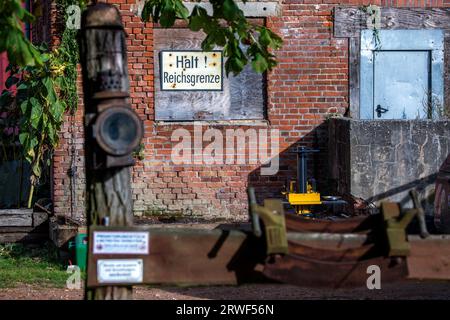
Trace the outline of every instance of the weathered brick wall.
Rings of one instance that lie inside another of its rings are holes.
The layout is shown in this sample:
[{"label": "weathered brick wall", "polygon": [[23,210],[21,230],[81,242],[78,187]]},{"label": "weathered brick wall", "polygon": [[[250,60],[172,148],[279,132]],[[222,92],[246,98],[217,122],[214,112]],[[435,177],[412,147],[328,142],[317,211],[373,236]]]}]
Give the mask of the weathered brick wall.
[{"label": "weathered brick wall", "polygon": [[[275,176],[260,176],[256,165],[174,165],[169,158],[175,142],[170,141],[173,130],[182,127],[192,131],[192,124],[179,124],[158,123],[154,121],[153,29],[150,23],[143,24],[130,10],[135,0],[111,0],[120,8],[127,33],[128,61],[131,86],[131,103],[145,123],[145,159],[134,166],[132,184],[136,214],[182,214],[200,216],[207,218],[245,219],[247,206],[246,186],[254,185],[260,198],[267,196],[279,196],[287,177],[294,175],[295,159],[289,152],[297,143],[308,144],[319,148],[323,151],[313,159],[311,169],[325,190],[327,160],[327,130],[324,120],[330,113],[344,113],[348,107],[348,40],[333,38],[332,10],[337,5],[354,5],[375,4],[385,6],[404,6],[450,7],[450,0],[421,0],[345,1],[311,0],[282,1],[282,16],[267,18],[266,24],[284,38],[284,47],[276,53],[280,65],[267,75],[267,122],[248,123],[243,126],[239,123],[217,124],[205,122],[203,129],[217,128],[223,131],[232,128],[275,128],[280,130],[280,172]],[[70,120],[64,124],[60,148],[55,152],[54,171],[54,200],[56,213],[69,216],[71,199],[70,178],[67,174],[70,164],[70,150],[73,142],[77,151],[75,164],[76,168],[76,203],[72,217],[82,217],[83,212],[84,194],[81,103],[72,126]],[[71,128],[74,133],[72,142]]]}]

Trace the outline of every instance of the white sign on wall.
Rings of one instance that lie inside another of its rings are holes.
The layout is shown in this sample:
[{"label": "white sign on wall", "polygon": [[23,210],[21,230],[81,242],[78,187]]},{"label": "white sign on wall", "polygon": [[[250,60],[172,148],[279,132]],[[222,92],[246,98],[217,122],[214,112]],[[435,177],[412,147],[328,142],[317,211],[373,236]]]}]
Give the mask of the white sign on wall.
[{"label": "white sign on wall", "polygon": [[95,231],[93,235],[93,254],[149,254],[149,232],[113,232]]},{"label": "white sign on wall", "polygon": [[121,259],[113,260],[107,259],[109,260],[97,260],[97,278],[99,283],[143,283],[143,259]]},{"label": "white sign on wall", "polygon": [[223,58],[222,51],[209,51],[207,52],[195,50],[191,51],[178,51],[180,50],[168,51],[164,50],[160,52],[160,78],[161,90],[169,91],[174,90],[191,90],[214,91],[223,91]]}]

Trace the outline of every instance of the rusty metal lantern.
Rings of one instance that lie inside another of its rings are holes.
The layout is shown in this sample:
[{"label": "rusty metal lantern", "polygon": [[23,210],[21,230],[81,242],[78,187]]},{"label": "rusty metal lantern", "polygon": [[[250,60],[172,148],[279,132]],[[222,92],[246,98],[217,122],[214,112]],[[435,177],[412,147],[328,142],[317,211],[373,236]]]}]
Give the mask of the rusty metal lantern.
[{"label": "rusty metal lantern", "polygon": [[139,145],[143,135],[143,127],[142,122],[136,113],[131,107],[129,101],[129,84],[126,51],[125,34],[118,9],[114,6],[98,3],[89,10],[86,10],[82,18],[82,26],[80,42],[80,56],[83,67],[83,75],[85,102],[85,122],[86,134],[85,147],[87,151],[87,166],[93,169],[101,169],[133,165],[132,153]]}]

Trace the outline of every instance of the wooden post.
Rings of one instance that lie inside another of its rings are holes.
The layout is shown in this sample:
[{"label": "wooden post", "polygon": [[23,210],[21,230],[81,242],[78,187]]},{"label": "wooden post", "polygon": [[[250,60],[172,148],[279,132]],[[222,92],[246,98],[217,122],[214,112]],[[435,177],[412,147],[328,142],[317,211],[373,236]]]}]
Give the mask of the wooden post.
[{"label": "wooden post", "polygon": [[[134,164],[130,149],[123,150],[139,143],[142,135],[142,123],[136,123],[134,128],[128,128],[137,137],[132,141],[119,141],[125,123],[129,123],[128,118],[122,122],[108,123],[109,127],[103,131],[102,126],[105,122],[106,113],[110,116],[124,109],[129,113],[133,113],[128,103],[129,91],[129,85],[126,54],[125,35],[119,11],[115,6],[103,3],[99,3],[89,7],[83,14],[82,18],[80,42],[80,55],[82,67],[85,110],[84,122],[85,132],[86,192],[86,213],[89,226],[101,225],[106,226],[129,226],[133,224],[131,183],[129,166]],[[132,286],[113,286],[90,288],[86,287],[85,299],[112,300],[132,298]],[[115,137],[108,150],[108,140],[100,140],[101,135],[107,136],[113,129]],[[132,121],[139,121],[138,117],[133,118],[128,114]]]}]

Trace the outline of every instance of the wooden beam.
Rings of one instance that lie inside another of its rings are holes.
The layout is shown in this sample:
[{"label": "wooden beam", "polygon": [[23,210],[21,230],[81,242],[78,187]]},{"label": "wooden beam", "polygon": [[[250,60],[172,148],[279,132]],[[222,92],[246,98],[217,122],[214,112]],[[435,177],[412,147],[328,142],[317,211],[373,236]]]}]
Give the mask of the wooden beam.
[{"label": "wooden beam", "polygon": [[408,278],[424,280],[428,279],[443,280],[450,280],[450,236],[446,235],[435,235],[422,239],[417,236],[408,236],[408,240],[410,245],[410,254],[407,258]]},{"label": "wooden beam", "polygon": [[33,209],[1,209],[0,211],[0,215],[10,215],[31,214],[33,213]]},{"label": "wooden beam", "polygon": [[33,225],[33,221],[32,217],[33,213],[31,209],[9,209],[5,210],[0,210],[0,227],[30,227]]},{"label": "wooden beam", "polygon": [[11,233],[0,233],[0,243],[18,243],[16,242],[25,243],[33,243],[45,241],[48,237],[48,233],[36,233],[18,232],[15,232]]},{"label": "wooden beam", "polygon": [[48,214],[45,212],[33,212],[32,215],[32,225],[33,227],[37,227],[44,223],[48,222]]},{"label": "wooden beam", "polygon": [[[262,17],[281,16],[281,7],[278,2],[273,2],[267,1],[269,2],[247,2],[245,3],[241,2],[237,2],[238,7],[243,11],[246,17]],[[193,8],[197,5],[207,10],[208,14],[212,15],[213,11],[212,6],[209,2],[183,2],[183,3],[191,13]]]},{"label": "wooden beam", "polygon": [[[259,2],[251,1],[244,3],[240,1],[236,3],[243,12],[246,17],[262,17],[280,16],[282,11],[281,6],[278,1],[265,1]],[[207,10],[208,14],[212,15],[212,5],[208,2],[200,2],[184,1],[183,3],[189,11],[190,14],[196,5],[197,5]],[[135,4],[131,5],[131,10],[135,15],[140,17],[146,0],[137,0]]]},{"label": "wooden beam", "polygon": [[78,226],[59,223],[57,217],[51,217],[49,220],[49,237],[52,242],[59,248],[63,246],[71,239],[76,236],[79,227]]},{"label": "wooden beam", "polygon": [[[381,25],[380,29],[439,29],[450,30],[450,8],[401,8],[381,7]],[[334,13],[334,31],[335,37],[359,37],[360,30],[364,29],[368,29],[367,24],[368,14],[359,7],[336,7]]]},{"label": "wooden beam", "polygon": [[355,119],[359,119],[360,113],[360,42],[359,38],[350,38],[349,41],[349,96],[350,112],[350,116]]},{"label": "wooden beam", "polygon": [[35,229],[32,227],[0,227],[0,234],[7,233],[29,233],[33,231]]},{"label": "wooden beam", "polygon": [[145,255],[115,254],[93,254],[93,241],[89,241],[88,287],[106,286],[112,283],[98,283],[97,264],[98,260],[113,259],[142,259],[144,265],[143,284],[147,284],[218,285],[231,285],[251,281],[264,281],[261,272],[256,270],[259,263],[264,263],[265,251],[264,238],[257,239],[248,233],[236,230],[199,230],[175,228],[149,228],[135,227],[107,228],[97,227],[91,229],[90,239],[93,239],[93,232],[99,231],[103,232],[124,231],[144,231],[149,232],[149,254]]}]

